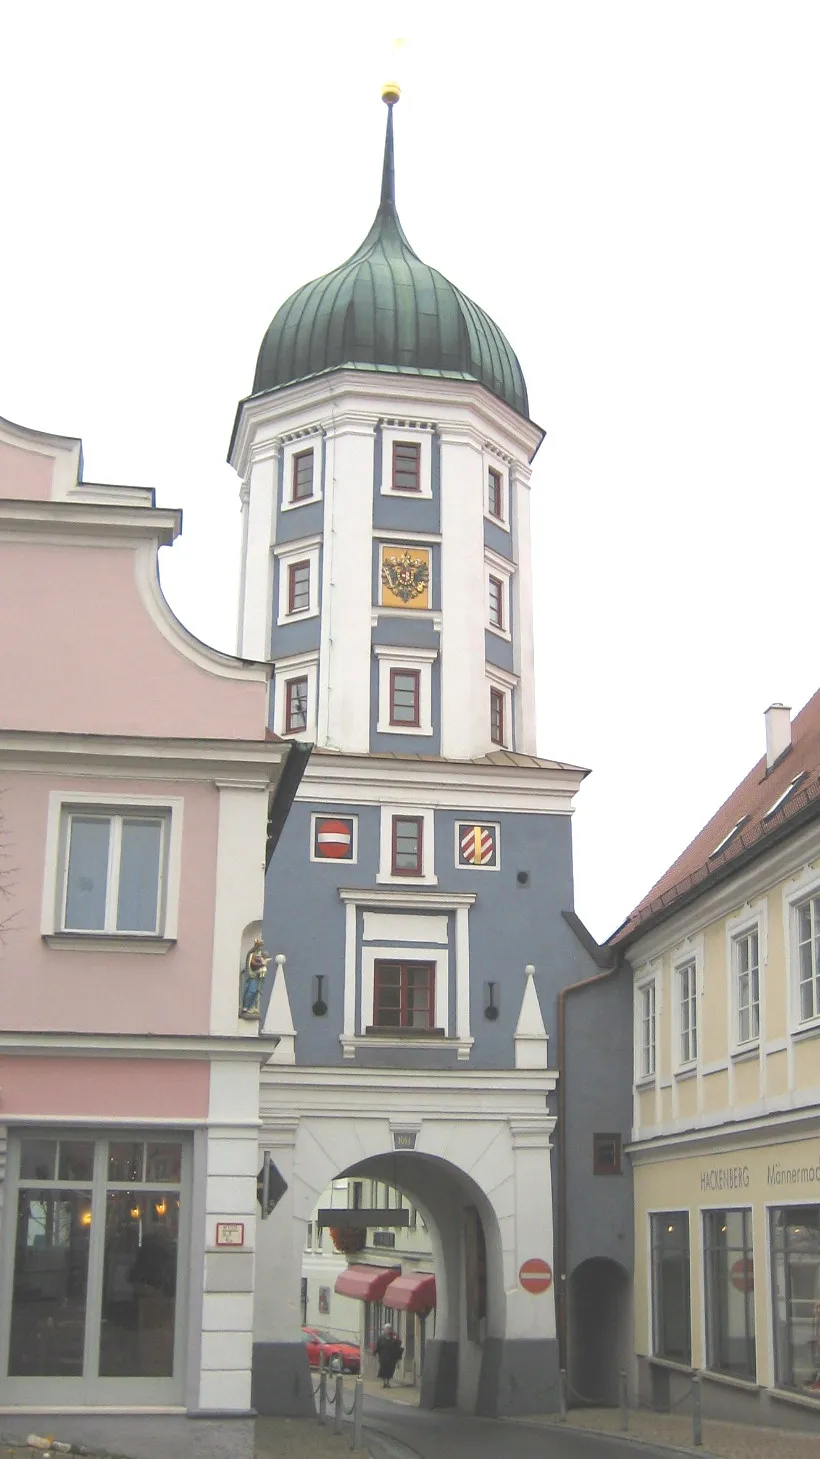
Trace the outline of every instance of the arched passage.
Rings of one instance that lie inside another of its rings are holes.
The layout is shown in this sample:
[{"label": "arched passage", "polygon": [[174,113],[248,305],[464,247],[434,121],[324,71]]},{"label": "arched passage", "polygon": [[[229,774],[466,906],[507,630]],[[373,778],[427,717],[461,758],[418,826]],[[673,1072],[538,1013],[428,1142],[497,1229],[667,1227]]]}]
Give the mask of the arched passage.
[{"label": "arched passage", "polygon": [[608,1258],[590,1258],[574,1269],[569,1279],[568,1328],[568,1348],[567,1361],[570,1406],[615,1406],[619,1400],[618,1384],[620,1371],[628,1361],[631,1288],[630,1276],[620,1264]]},{"label": "arched passage", "polygon": [[[434,1338],[426,1350],[421,1397],[425,1407],[456,1405],[461,1411],[495,1415],[544,1411],[557,1406],[558,1369],[553,1292],[533,1296],[522,1288],[517,1278],[521,1263],[534,1256],[553,1261],[549,1139],[554,1123],[537,1091],[487,1090],[479,1075],[428,1072],[423,1092],[414,1084],[410,1094],[386,1072],[360,1071],[358,1081],[321,1070],[334,1094],[295,1073],[303,1106],[298,1115],[282,1069],[263,1084],[261,1150],[269,1150],[288,1187],[270,1218],[257,1224],[254,1296],[254,1405],[260,1412],[307,1413],[312,1406],[310,1379],[301,1331],[300,1275],[307,1227],[324,1191],[338,1178],[367,1177],[399,1188],[422,1213],[430,1236],[438,1295]],[[486,1303],[480,1301],[468,1235],[479,1221],[486,1253]]]}]

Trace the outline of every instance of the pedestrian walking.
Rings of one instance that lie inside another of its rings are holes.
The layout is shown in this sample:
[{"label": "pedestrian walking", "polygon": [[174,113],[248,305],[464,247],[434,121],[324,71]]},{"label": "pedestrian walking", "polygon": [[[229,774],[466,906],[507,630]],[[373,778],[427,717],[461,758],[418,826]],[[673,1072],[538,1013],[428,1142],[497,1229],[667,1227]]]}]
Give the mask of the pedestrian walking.
[{"label": "pedestrian walking", "polygon": [[397,1335],[389,1324],[385,1324],[381,1333],[375,1345],[375,1353],[378,1360],[378,1376],[382,1381],[384,1387],[389,1388],[392,1379],[399,1361],[403,1353],[403,1347]]}]

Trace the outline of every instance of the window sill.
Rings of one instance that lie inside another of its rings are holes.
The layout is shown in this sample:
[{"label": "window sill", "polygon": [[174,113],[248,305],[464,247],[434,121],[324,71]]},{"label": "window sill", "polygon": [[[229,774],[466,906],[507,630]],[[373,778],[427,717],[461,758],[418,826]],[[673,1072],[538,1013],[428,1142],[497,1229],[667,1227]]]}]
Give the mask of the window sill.
[{"label": "window sill", "polygon": [[446,1037],[446,1032],[444,1028],[426,1028],[375,1026],[366,1026],[365,1033],[368,1038],[385,1038],[416,1041],[421,1038],[439,1040]]},{"label": "window sill", "polygon": [[511,632],[507,630],[489,622],[485,622],[485,630],[501,640],[508,642],[512,642],[512,637]]},{"label": "window sill", "polygon": [[800,1042],[806,1039],[820,1035],[820,1019],[816,1019],[796,1026],[792,1031],[792,1039],[796,1042]]},{"label": "window sill", "polygon": [[434,876],[406,875],[407,876],[379,873],[375,876],[377,883],[398,887],[403,886],[409,889],[415,887],[438,886],[438,878]]},{"label": "window sill", "polygon": [[684,1081],[692,1078],[696,1076],[698,1072],[698,1068],[696,1063],[683,1066],[675,1070],[675,1079],[679,1081]]},{"label": "window sill", "polygon": [[289,511],[315,503],[321,500],[321,494],[314,493],[309,496],[302,497],[295,499],[282,500],[281,507],[281,511]]},{"label": "window sill", "polygon": [[700,1372],[701,1379],[752,1392],[761,1392],[761,1385],[754,1379],[741,1377],[703,1368]]},{"label": "window sill", "polygon": [[143,953],[158,954],[166,953],[175,947],[177,939],[139,934],[100,934],[94,933],[57,932],[42,934],[42,940],[51,948],[59,950]]},{"label": "window sill", "polygon": [[340,1039],[344,1060],[355,1059],[357,1049],[378,1048],[402,1049],[406,1051],[409,1047],[425,1050],[440,1049],[456,1050],[458,1062],[468,1061],[474,1041],[472,1037],[455,1038],[446,1036],[431,1036],[432,1031],[424,1030],[418,1035],[407,1037],[393,1029],[392,1033],[365,1035],[365,1036],[341,1034]]},{"label": "window sill", "polygon": [[432,722],[421,725],[415,724],[400,725],[389,722],[379,721],[376,727],[378,733],[397,735],[412,735],[418,737],[431,736],[433,732]]},{"label": "window sill", "polygon": [[676,1372],[694,1377],[696,1370],[689,1364],[685,1364],[675,1360],[671,1360],[658,1355],[648,1355],[647,1361],[655,1365]]},{"label": "window sill", "polygon": [[634,1082],[636,1090],[643,1091],[654,1088],[656,1084],[656,1074],[650,1074],[640,1075],[636,1077]]},{"label": "window sill", "polygon": [[498,516],[486,509],[484,510],[484,519],[500,530],[510,533],[510,523],[505,519]]},{"label": "window sill", "polygon": [[280,615],[277,620],[277,627],[309,620],[320,616],[318,607],[309,607],[311,608],[300,610],[294,610],[293,612]]},{"label": "window sill", "polygon": [[806,1393],[793,1392],[773,1387],[766,1390],[768,1397],[777,1401],[816,1411],[820,1402],[820,1390],[815,1397]]},{"label": "window sill", "polygon": [[752,1060],[759,1060],[760,1050],[759,1040],[738,1046],[731,1051],[731,1059],[734,1064]]}]

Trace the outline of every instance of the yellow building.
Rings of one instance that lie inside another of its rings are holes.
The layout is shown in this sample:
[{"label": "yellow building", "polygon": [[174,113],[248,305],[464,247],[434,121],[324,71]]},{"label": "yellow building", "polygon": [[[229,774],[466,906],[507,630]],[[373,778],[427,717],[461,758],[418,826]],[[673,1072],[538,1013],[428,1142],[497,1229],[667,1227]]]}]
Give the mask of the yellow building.
[{"label": "yellow building", "polygon": [[701,1372],[706,1412],[820,1429],[820,780],[820,691],[791,723],[789,710],[777,704],[766,712],[766,755],[611,939],[633,968],[635,1016],[634,1116],[630,1154],[634,1171],[635,1225],[634,1312],[638,1378],[643,1399],[661,1406],[685,1393],[693,1372]]}]

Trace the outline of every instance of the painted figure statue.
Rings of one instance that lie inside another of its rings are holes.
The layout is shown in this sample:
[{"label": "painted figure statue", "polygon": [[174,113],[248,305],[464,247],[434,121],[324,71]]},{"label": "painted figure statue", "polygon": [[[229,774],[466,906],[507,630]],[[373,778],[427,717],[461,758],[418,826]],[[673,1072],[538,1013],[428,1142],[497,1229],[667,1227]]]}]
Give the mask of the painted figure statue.
[{"label": "painted figure statue", "polygon": [[240,975],[240,985],[239,1016],[248,1019],[260,1019],[260,999],[263,984],[271,958],[265,950],[262,938],[257,936],[246,956]]}]

